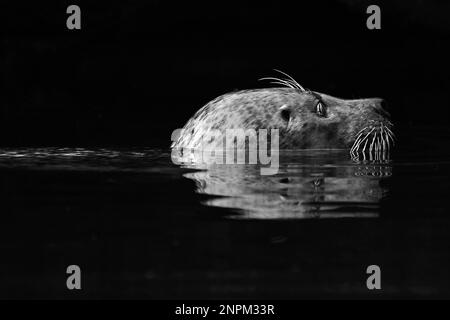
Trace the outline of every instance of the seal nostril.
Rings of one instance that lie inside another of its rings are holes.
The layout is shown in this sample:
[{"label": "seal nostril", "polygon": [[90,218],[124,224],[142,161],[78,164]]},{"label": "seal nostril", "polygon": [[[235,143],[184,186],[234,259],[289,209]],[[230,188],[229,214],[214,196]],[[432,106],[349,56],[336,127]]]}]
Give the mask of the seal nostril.
[{"label": "seal nostril", "polygon": [[384,108],[378,107],[374,107],[376,108],[373,108],[375,112],[376,113],[381,116],[388,118],[390,118],[390,116],[389,112],[387,112]]},{"label": "seal nostril", "polygon": [[388,110],[388,106],[386,101],[383,99],[379,99],[373,103],[372,108],[376,114],[380,115],[389,119],[391,116]]},{"label": "seal nostril", "polygon": [[280,112],[281,116],[283,119],[283,120],[288,121],[290,120],[290,111],[286,109],[282,109]]}]

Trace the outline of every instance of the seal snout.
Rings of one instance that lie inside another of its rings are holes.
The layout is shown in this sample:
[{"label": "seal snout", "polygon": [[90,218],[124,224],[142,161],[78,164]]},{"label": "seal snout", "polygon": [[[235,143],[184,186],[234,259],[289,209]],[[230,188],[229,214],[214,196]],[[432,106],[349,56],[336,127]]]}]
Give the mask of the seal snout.
[{"label": "seal snout", "polygon": [[372,99],[374,100],[371,106],[376,114],[388,119],[391,119],[391,116],[388,110],[388,104],[385,99],[377,98],[376,99]]}]

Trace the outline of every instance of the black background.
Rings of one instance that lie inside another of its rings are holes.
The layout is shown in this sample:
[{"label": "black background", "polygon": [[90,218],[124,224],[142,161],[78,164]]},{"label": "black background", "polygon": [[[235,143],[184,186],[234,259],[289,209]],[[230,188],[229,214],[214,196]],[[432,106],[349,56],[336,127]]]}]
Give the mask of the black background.
[{"label": "black background", "polygon": [[[197,109],[218,95],[233,90],[269,86],[256,79],[274,74],[273,67],[290,73],[306,88],[344,98],[383,97],[388,101],[398,135],[409,138],[419,132],[429,134],[423,142],[436,142],[446,149],[447,137],[449,78],[450,3],[446,1],[395,1],[384,2],[332,0],[303,2],[161,1],[67,1],[5,2],[1,3],[0,98],[0,146],[132,146],[169,147],[171,131],[182,126]],[[82,158],[86,162],[60,170],[40,170],[42,163],[52,169],[51,158],[31,158],[31,170],[10,170],[9,164],[27,165],[27,159],[5,158],[7,169],[1,171],[2,222],[0,226],[1,264],[0,297],[89,297],[212,298],[243,297],[358,297],[449,296],[449,277],[448,156],[437,158],[437,148],[429,147],[431,161],[423,162],[407,153],[396,159],[395,175],[383,182],[390,193],[381,203],[380,220],[289,220],[243,221],[222,218],[230,211],[200,205],[207,195],[195,194],[194,182],[180,177],[180,172],[167,169],[167,159],[145,159],[152,170],[141,172],[104,171],[100,159]],[[383,268],[383,295],[366,291],[364,266],[378,262]],[[83,266],[83,291],[76,293],[66,290],[66,266],[75,263]],[[73,3],[81,7],[82,30],[66,29],[66,8]],[[366,29],[367,5],[379,4],[382,16],[382,30]],[[446,136],[430,137],[438,127],[447,131]],[[281,234],[288,239],[284,244],[270,242]],[[97,171],[84,171],[90,160]],[[127,168],[134,168],[143,164],[135,159]],[[207,271],[214,271],[218,278],[207,278]]]},{"label": "black background", "polygon": [[[2,4],[2,54],[1,63],[2,85],[0,140],[1,146],[96,146],[146,146],[169,147],[171,130],[181,127],[196,110],[216,96],[232,90],[261,87],[270,85],[256,80],[261,77],[274,75],[273,67],[292,74],[304,87],[343,98],[353,98],[378,96],[387,99],[395,124],[413,127],[428,125],[446,125],[448,112],[449,72],[449,49],[447,45],[450,34],[450,4],[445,1],[391,1],[387,2],[349,1],[236,2],[228,1],[152,1],[105,2],[97,1],[22,2]],[[82,30],[67,30],[66,25],[66,7],[74,3],[81,7]],[[377,3],[381,8],[382,30],[367,30],[366,25],[366,7]]]}]

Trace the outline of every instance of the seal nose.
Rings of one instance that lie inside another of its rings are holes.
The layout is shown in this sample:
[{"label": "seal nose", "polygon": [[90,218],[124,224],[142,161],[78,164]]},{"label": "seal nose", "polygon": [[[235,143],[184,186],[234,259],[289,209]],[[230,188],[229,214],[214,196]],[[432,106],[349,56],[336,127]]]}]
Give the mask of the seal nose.
[{"label": "seal nose", "polygon": [[388,111],[388,105],[385,99],[376,99],[375,103],[373,105],[374,108],[376,113],[383,116],[387,118],[389,118],[391,117],[389,112]]},{"label": "seal nose", "polygon": [[386,100],[382,99],[381,98],[380,104],[381,108],[387,112],[389,112],[389,105]]}]

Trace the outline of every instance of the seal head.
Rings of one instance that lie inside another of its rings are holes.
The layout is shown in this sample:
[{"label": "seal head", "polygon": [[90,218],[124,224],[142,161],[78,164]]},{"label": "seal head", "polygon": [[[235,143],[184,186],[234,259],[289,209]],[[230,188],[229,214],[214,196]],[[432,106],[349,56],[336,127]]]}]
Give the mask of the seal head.
[{"label": "seal head", "polygon": [[[382,153],[389,152],[394,143],[394,137],[389,113],[383,108],[384,100],[379,98],[349,100],[337,98],[326,94],[307,90],[297,84],[283,82],[284,87],[246,90],[225,94],[215,99],[196,112],[194,116],[188,121],[172,145],[173,148],[214,148],[218,146],[223,146],[223,141],[211,132],[224,131],[228,129],[253,129],[257,131],[261,129],[279,129],[279,149],[349,149],[353,155],[359,152]],[[239,149],[245,146],[234,145]],[[204,140],[205,134],[209,138]]]}]

